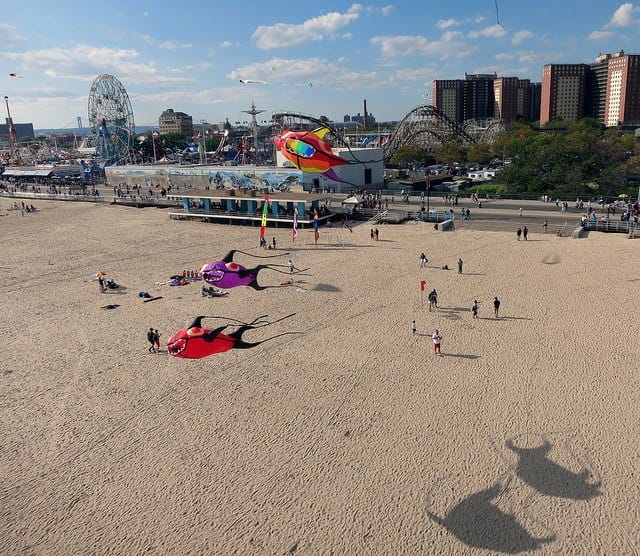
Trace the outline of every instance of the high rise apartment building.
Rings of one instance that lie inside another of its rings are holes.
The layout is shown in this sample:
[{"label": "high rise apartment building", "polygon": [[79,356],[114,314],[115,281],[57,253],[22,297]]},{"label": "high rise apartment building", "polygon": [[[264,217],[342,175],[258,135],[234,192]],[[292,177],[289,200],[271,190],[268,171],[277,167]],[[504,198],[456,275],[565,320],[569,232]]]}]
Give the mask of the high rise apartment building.
[{"label": "high rise apartment building", "polygon": [[640,55],[626,55],[622,54],[608,59],[608,66],[606,88],[606,97],[604,113],[604,125],[609,126],[616,126],[622,124],[640,124]]},{"label": "high rise apartment building", "polygon": [[456,80],[434,80],[432,84],[432,103],[437,108],[447,117],[455,123],[460,123],[463,121],[464,93],[464,81],[455,79]]},{"label": "high rise apartment building", "polygon": [[542,125],[555,118],[571,120],[576,120],[584,117],[585,97],[585,88],[588,66],[587,64],[548,64],[543,67],[540,116],[540,124]]},{"label": "high rise apartment building", "polygon": [[193,121],[192,117],[182,112],[176,112],[172,109],[168,109],[163,111],[159,118],[159,130],[160,134],[179,133],[187,137],[193,136]]},{"label": "high rise apartment building", "polygon": [[516,77],[500,77],[493,80],[494,94],[494,117],[501,120],[506,124],[514,123],[519,119],[524,119],[529,120],[531,115],[531,84],[528,79],[522,80]]},{"label": "high rise apartment building", "polygon": [[465,79],[463,83],[464,90],[463,111],[463,120],[474,119],[486,119],[494,117],[494,81],[498,76],[495,74],[465,74]]}]

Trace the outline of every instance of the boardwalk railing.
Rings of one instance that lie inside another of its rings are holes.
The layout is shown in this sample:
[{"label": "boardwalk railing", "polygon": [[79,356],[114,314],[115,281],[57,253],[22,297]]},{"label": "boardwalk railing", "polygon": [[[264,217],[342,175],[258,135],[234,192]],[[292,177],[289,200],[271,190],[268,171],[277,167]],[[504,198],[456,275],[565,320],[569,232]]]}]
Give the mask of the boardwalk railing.
[{"label": "boardwalk railing", "polygon": [[638,224],[632,221],[615,221],[607,220],[605,221],[589,221],[582,223],[583,229],[590,231],[596,231],[618,233],[626,233],[635,238],[638,233]]}]

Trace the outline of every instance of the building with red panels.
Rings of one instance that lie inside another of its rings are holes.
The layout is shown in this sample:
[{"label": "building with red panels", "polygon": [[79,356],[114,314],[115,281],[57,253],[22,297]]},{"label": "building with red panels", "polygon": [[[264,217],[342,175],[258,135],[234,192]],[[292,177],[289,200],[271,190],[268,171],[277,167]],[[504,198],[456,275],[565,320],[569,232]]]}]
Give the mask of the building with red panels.
[{"label": "building with red panels", "polygon": [[453,80],[434,80],[432,86],[432,104],[447,116],[447,117],[456,123],[462,123],[464,116],[464,81],[455,79]]},{"label": "building with red panels", "polygon": [[548,64],[543,67],[542,78],[540,118],[540,124],[542,125],[555,118],[571,120],[577,120],[583,117],[585,113],[585,95],[587,71],[589,67],[587,64]]},{"label": "building with red panels", "polygon": [[609,58],[608,63],[604,123],[607,127],[640,123],[640,55],[620,55]]},{"label": "building with red panels", "polygon": [[495,106],[494,111],[494,116],[502,121],[506,124],[514,123],[519,119],[524,119],[529,120],[531,112],[530,104],[531,98],[530,89],[531,85],[529,79],[521,80],[516,77],[500,77],[493,80]]}]

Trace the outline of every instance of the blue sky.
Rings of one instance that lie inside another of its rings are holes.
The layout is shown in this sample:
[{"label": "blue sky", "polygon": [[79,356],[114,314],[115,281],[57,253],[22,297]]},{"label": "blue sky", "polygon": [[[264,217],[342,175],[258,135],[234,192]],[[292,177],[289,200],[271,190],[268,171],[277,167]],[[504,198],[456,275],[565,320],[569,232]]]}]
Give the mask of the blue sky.
[{"label": "blue sky", "polygon": [[[115,0],[87,3],[64,0],[4,0],[0,25],[0,57],[2,94],[9,96],[12,116],[15,122],[32,122],[36,128],[75,127],[77,115],[87,122],[87,99],[92,81],[102,72],[116,76],[128,90],[137,125],[157,125],[158,116],[166,107],[189,113],[198,122],[245,121],[249,117],[241,112],[249,107],[253,98],[267,120],[274,110],[292,110],[341,121],[344,114],[362,113],[363,98],[378,121],[396,120],[431,96],[432,79],[463,78],[466,73],[495,73],[540,81],[543,64],[590,62],[601,52],[640,52],[640,3],[599,0],[529,0],[499,0],[495,0],[403,1],[379,3],[191,0],[187,2],[151,0]],[[240,84],[240,79],[268,80],[269,84]],[[21,78],[9,77],[15,71]]]}]

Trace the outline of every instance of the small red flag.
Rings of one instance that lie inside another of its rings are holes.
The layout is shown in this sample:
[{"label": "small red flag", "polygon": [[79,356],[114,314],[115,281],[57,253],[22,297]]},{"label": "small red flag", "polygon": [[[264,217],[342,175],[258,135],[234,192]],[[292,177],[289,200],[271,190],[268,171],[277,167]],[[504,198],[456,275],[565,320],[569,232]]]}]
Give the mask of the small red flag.
[{"label": "small red flag", "polygon": [[425,280],[421,280],[420,283],[420,287],[421,291],[423,291],[425,290],[426,282]]}]

